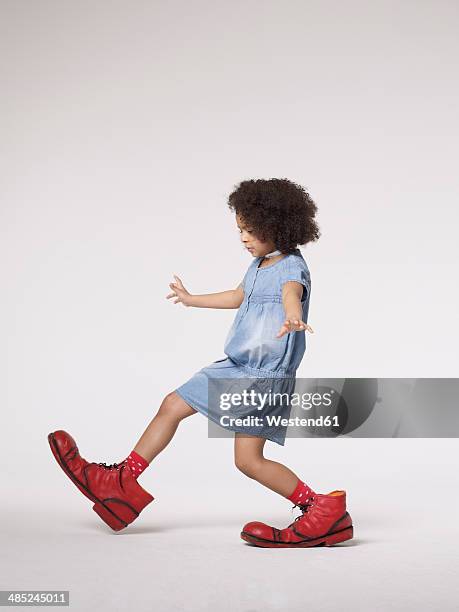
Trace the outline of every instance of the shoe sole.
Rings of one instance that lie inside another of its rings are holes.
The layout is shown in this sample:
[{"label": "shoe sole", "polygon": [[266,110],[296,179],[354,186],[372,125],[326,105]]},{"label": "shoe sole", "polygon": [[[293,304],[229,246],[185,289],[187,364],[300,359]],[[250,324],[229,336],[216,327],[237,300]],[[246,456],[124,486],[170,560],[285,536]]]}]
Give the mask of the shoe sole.
[{"label": "shoe sole", "polygon": [[242,531],[240,535],[243,540],[258,547],[275,548],[281,548],[288,547],[297,548],[321,546],[331,546],[349,540],[353,538],[353,525],[344,529],[330,533],[315,539],[296,542],[281,542],[264,539],[252,535],[246,532]]},{"label": "shoe sole", "polygon": [[[52,452],[57,462],[64,472],[84,495],[96,504],[92,508],[108,526],[115,531],[120,531],[126,527],[131,523],[128,523],[121,518],[101,500],[94,495],[82,482],[75,477],[68,467],[60,452],[56,441],[52,432],[48,436],[48,441]],[[140,514],[138,512],[135,518]]]}]

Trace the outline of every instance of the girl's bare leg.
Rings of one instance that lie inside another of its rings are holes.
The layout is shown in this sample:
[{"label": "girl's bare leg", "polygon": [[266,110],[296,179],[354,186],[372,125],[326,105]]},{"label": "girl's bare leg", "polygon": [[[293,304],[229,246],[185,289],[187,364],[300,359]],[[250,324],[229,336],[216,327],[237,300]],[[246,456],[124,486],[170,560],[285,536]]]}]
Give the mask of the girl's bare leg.
[{"label": "girl's bare leg", "polygon": [[133,450],[146,459],[149,463],[166,447],[173,437],[181,420],[198,412],[189,406],[174,390],[164,398],[158,411],[140,438]]},{"label": "girl's bare leg", "polygon": [[296,474],[287,467],[279,463],[265,458],[263,454],[263,450],[266,439],[246,434],[242,434],[235,432],[235,464],[237,468],[250,478],[255,480],[277,493],[285,497],[290,496],[297,486],[299,478]]}]

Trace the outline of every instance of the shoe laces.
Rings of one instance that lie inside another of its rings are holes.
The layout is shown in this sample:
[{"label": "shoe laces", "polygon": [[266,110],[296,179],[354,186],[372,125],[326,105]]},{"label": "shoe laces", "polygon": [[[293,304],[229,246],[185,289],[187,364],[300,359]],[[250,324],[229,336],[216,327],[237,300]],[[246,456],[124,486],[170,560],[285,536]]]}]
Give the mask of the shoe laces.
[{"label": "shoe laces", "polygon": [[304,504],[302,503],[295,504],[292,508],[292,513],[295,507],[296,507],[300,508],[301,512],[301,514],[294,519],[294,521],[289,527],[304,516],[314,505],[315,496],[311,496]]},{"label": "shoe laces", "polygon": [[123,465],[124,465],[125,461],[124,459],[121,463],[116,463],[108,464],[108,465],[104,462],[100,462],[97,464],[105,469],[117,469]]}]

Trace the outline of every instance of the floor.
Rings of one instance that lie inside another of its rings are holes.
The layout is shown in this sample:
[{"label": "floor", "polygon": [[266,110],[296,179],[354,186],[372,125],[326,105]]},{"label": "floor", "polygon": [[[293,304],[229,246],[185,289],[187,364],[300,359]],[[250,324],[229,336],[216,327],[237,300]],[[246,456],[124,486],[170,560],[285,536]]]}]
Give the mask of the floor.
[{"label": "floor", "polygon": [[[91,503],[75,490],[60,471],[51,469],[48,492],[57,492],[53,500],[37,491],[32,496],[21,488],[8,496],[2,507],[1,536],[2,548],[1,589],[64,589],[70,591],[70,608],[78,611],[97,610],[182,610],[203,611],[339,610],[346,608],[357,611],[416,610],[457,610],[457,488],[444,489],[455,475],[454,464],[449,464],[440,476],[435,466],[418,469],[414,463],[407,463],[404,474],[387,473],[387,480],[369,479],[364,491],[354,491],[348,505],[355,527],[355,538],[350,541],[330,548],[270,550],[254,547],[239,539],[240,527],[249,520],[263,520],[279,527],[287,525],[296,514],[284,500],[259,491],[251,480],[239,488],[246,496],[248,510],[243,510],[240,498],[235,508],[233,492],[228,488],[211,489],[204,481],[184,482],[181,490],[174,488],[167,497],[165,483],[158,484],[161,494],[128,529],[117,533],[111,531],[91,509]],[[152,480],[145,472],[143,486],[151,490]],[[452,453],[454,440],[446,440]]]}]

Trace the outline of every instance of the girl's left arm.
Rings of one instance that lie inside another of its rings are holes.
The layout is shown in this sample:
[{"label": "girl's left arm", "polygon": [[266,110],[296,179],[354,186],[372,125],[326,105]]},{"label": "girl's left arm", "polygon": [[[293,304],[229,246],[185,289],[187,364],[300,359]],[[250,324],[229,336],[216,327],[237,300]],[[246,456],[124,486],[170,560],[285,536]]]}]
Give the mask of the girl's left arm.
[{"label": "girl's left arm", "polygon": [[301,283],[294,281],[288,281],[283,284],[282,291],[282,298],[284,310],[286,317],[284,322],[276,337],[279,338],[288,333],[294,331],[300,331],[307,330],[313,333],[312,327],[302,321],[303,312],[302,311],[301,299],[303,292],[303,286]]},{"label": "girl's left arm", "polygon": [[287,281],[282,288],[282,297],[285,315],[286,315],[286,319],[290,319],[302,320],[302,310],[301,299],[303,292],[303,285],[295,281]]}]

